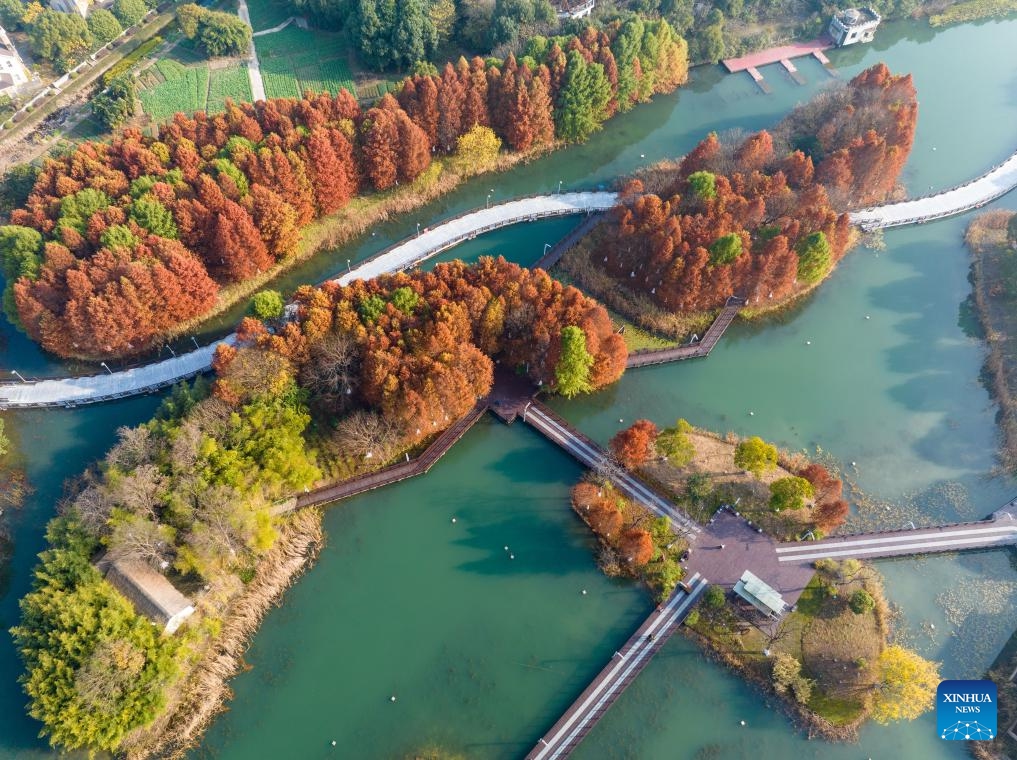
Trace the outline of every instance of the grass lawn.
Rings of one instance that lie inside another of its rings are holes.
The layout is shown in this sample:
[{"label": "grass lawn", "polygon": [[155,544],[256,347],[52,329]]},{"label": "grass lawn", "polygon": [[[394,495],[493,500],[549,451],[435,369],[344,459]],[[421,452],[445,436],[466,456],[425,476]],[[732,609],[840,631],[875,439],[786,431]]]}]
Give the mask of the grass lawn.
[{"label": "grass lawn", "polygon": [[269,98],[280,97],[298,98],[307,90],[337,94],[340,89],[346,89],[356,95],[357,89],[347,63],[347,44],[341,35],[315,30],[304,30],[291,25],[282,31],[254,38],[260,63],[266,94]]},{"label": "grass lawn", "polygon": [[230,98],[235,102],[249,102],[253,100],[247,68],[243,64],[222,69],[215,69],[210,72],[210,78],[206,109],[209,114],[224,111],[226,98]]},{"label": "grass lawn", "polygon": [[272,28],[286,21],[293,13],[286,0],[248,0],[248,8],[252,26],[255,32]]}]

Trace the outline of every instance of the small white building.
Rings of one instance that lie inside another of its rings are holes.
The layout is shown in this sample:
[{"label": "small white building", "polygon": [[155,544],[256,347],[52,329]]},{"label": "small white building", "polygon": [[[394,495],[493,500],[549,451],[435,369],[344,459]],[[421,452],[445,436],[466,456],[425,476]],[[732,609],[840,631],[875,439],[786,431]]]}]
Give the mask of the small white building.
[{"label": "small white building", "polygon": [[76,13],[82,17],[87,17],[91,4],[90,0],[50,0],[49,5],[54,10],[67,13]]},{"label": "small white building", "polygon": [[595,0],[562,0],[557,4],[557,14],[559,19],[576,19],[586,17],[591,15],[595,6]]},{"label": "small white building", "polygon": [[29,74],[18,52],[4,29],[0,26],[0,95],[10,95],[29,80]]},{"label": "small white building", "polygon": [[137,612],[147,617],[169,634],[174,633],[187,618],[194,614],[195,608],[191,602],[172,585],[168,579],[145,562],[133,560],[117,560],[110,563],[106,575],[106,580],[131,602]]},{"label": "small white building", "polygon": [[881,16],[871,8],[852,8],[840,11],[836,13],[830,23],[828,31],[830,36],[836,45],[840,47],[861,42],[871,42],[874,38],[875,31],[881,21]]}]

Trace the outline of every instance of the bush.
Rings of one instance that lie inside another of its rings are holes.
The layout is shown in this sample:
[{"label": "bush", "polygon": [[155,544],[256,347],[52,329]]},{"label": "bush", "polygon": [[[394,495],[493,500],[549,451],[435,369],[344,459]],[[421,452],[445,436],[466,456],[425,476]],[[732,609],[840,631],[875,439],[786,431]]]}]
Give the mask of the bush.
[{"label": "bush", "polygon": [[779,512],[785,509],[797,510],[804,507],[806,499],[813,497],[814,493],[811,483],[807,480],[800,477],[792,476],[779,479],[771,484],[770,489],[771,494],[769,505],[773,511]]},{"label": "bush", "polygon": [[282,296],[278,291],[272,290],[264,290],[255,294],[251,299],[249,309],[249,313],[258,318],[264,321],[276,319],[282,316],[285,306],[285,302]]},{"label": "bush", "polygon": [[776,447],[767,443],[757,436],[755,436],[738,443],[735,449],[734,458],[734,465],[752,473],[758,477],[763,473],[773,469],[777,466],[778,454]]},{"label": "bush", "polygon": [[726,600],[726,596],[723,588],[716,585],[711,585],[704,594],[704,604],[711,609],[717,610],[723,607]]},{"label": "bush", "polygon": [[874,609],[876,602],[870,593],[863,589],[859,589],[852,593],[849,599],[849,607],[854,613],[859,615],[867,613]]},{"label": "bush", "polygon": [[666,457],[671,465],[678,467],[683,467],[689,464],[695,456],[695,448],[688,434],[694,429],[685,419],[679,419],[673,428],[665,428],[658,436],[656,442],[656,449],[659,454]]}]

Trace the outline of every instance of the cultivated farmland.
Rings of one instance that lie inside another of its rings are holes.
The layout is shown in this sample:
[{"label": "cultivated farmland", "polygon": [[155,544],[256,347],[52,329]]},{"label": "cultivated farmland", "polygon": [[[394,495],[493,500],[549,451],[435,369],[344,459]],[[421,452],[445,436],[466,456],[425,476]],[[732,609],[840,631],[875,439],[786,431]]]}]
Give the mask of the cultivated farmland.
[{"label": "cultivated farmland", "polygon": [[252,95],[247,68],[243,64],[226,68],[211,70],[209,88],[205,110],[209,113],[221,112],[225,107],[227,97],[238,103],[251,101]]}]

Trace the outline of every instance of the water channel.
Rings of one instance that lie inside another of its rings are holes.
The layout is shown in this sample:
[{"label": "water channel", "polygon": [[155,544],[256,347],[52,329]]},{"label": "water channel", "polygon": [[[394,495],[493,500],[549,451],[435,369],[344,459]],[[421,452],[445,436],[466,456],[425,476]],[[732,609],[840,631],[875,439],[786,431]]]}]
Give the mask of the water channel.
[{"label": "water channel", "polygon": [[[236,698],[192,756],[229,759],[288,757],[397,758],[430,743],[476,758],[515,758],[525,753],[650,609],[650,599],[637,587],[604,578],[595,567],[590,537],[566,507],[567,490],[580,474],[579,466],[527,429],[484,420],[426,477],[353,499],[326,514],[329,543],[318,562],[267,618],[247,657],[252,668],[234,680]],[[961,307],[969,293],[962,218],[887,232],[885,251],[855,250],[813,298],[776,320],[732,328],[709,360],[633,371],[612,389],[583,401],[554,406],[601,442],[639,416],[666,423],[681,415],[703,427],[761,435],[791,449],[822,447],[870,495],[893,505],[877,515],[883,524],[918,518],[929,522],[980,517],[1013,496],[1013,481],[994,475],[995,409],[978,379],[984,347],[966,331]],[[865,728],[859,746],[806,742],[766,701],[679,636],[671,641],[575,755],[581,758],[961,757],[963,747],[936,740],[931,716],[903,726]],[[690,87],[614,120],[589,142],[496,177],[483,178],[360,241],[294,269],[282,282],[284,289],[328,276],[423,225],[474,206],[492,190],[494,199],[567,187],[593,187],[655,160],[684,153],[710,130],[766,127],[830,80],[817,61],[796,64],[810,84],[795,86],[774,66],[763,70],[774,92],[764,97],[745,75],[723,76],[717,68],[697,69]],[[932,31],[921,23],[885,25],[873,46],[832,52],[833,64],[845,78],[880,60],[914,75],[922,105],[917,138],[905,179],[913,195],[958,183],[1000,161],[1017,147],[1017,19]],[[1007,550],[954,556],[878,563],[909,639],[925,656],[943,661],[943,677],[978,677],[1017,626],[1017,580]],[[104,453],[118,425],[140,423],[159,401],[151,396],[97,408],[9,413],[35,492],[12,520],[17,548],[9,588],[0,603],[0,628],[11,625],[64,480]],[[21,667],[6,635],[0,641],[0,758],[50,757],[15,681]],[[491,251],[528,264],[576,222],[557,220],[501,230],[446,254],[468,258]],[[40,374],[69,372],[3,324],[0,366]],[[1017,196],[995,204],[1017,209]],[[231,315],[209,331],[234,323]]]}]

